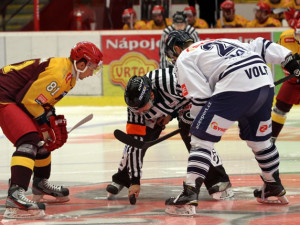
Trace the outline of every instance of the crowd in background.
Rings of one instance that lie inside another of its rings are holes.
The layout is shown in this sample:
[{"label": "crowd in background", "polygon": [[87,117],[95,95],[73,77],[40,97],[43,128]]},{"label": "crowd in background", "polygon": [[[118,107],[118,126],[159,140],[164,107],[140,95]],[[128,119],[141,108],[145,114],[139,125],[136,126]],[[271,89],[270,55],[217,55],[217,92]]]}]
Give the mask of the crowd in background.
[{"label": "crowd in background", "polygon": [[[245,27],[280,27],[285,23],[293,28],[299,16],[300,4],[300,0],[262,0],[257,3],[254,10],[253,20],[248,20],[244,17],[235,13],[235,5],[233,1],[229,0],[221,1],[219,6],[221,12],[217,20],[212,22],[208,17],[203,18],[201,14],[201,8],[200,1],[198,1],[200,14],[198,18],[195,6],[195,1],[189,1],[189,5],[182,9],[183,12],[186,18],[186,23],[195,28],[213,28],[211,27],[220,28]],[[132,8],[128,8],[124,10],[122,15],[123,27],[124,30],[135,29],[164,29],[172,24],[173,18],[167,18],[165,15],[165,9],[160,5],[155,5],[152,9],[151,13],[152,17],[152,20],[146,21],[142,20],[138,20],[136,11]]]}]

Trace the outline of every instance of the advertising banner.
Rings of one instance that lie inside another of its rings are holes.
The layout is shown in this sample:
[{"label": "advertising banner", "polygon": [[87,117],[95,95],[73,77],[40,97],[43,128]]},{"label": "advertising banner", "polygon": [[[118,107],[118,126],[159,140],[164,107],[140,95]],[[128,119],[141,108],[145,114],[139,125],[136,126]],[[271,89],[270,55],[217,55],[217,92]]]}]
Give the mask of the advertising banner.
[{"label": "advertising banner", "polygon": [[160,35],[154,35],[149,34],[145,35],[102,35],[102,47],[103,55],[105,55],[103,63],[104,64],[103,79],[103,92],[104,96],[118,96],[123,95],[128,80],[134,75],[141,76],[152,70],[158,68],[159,56],[159,47]]},{"label": "advertising banner", "polygon": [[[122,96],[124,93],[124,89],[129,79],[134,75],[141,76],[150,71],[158,68],[159,62],[159,42],[162,34],[154,34],[140,34],[135,33],[134,35],[130,34],[119,34],[114,35],[110,34],[103,34],[101,37],[101,43],[103,54],[105,55],[103,65],[104,63],[103,78],[103,96]],[[237,39],[243,42],[249,42],[257,37],[262,37],[271,41],[271,32],[256,32],[248,33],[244,32],[240,33],[201,33],[200,30],[199,35],[202,40],[207,39],[228,38]]]}]

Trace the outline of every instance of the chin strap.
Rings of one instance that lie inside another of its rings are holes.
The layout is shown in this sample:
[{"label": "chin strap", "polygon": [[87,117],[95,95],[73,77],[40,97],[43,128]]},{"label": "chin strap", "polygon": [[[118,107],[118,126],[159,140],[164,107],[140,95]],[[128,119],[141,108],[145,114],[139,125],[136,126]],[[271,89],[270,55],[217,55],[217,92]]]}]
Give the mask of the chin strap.
[{"label": "chin strap", "polygon": [[80,72],[81,73],[84,73],[87,69],[88,68],[87,64],[83,70],[80,70],[78,69],[76,64],[77,62],[75,59],[73,63],[74,64],[74,68],[76,72],[75,77],[76,75],[76,80],[78,80]]}]

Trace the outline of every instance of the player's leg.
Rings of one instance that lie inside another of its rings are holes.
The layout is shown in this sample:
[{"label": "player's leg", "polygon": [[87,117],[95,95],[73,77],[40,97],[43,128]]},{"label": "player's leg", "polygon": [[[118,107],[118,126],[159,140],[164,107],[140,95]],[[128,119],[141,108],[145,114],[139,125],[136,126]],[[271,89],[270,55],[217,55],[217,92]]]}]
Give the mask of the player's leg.
[{"label": "player's leg", "polygon": [[33,200],[37,202],[57,203],[66,202],[70,200],[69,197],[69,189],[62,186],[60,186],[49,183],[49,179],[51,172],[51,153],[46,150],[47,149],[41,148],[40,148],[36,156],[36,158],[34,166],[34,173],[32,186]]},{"label": "player's leg", "polygon": [[167,206],[166,211],[167,213],[181,215],[193,215],[195,212],[195,207],[198,203],[198,195],[200,188],[207,176],[209,170],[212,165],[212,153],[214,150],[214,143],[218,142],[224,133],[237,119],[243,112],[242,110],[246,111],[245,107],[241,107],[236,104],[237,101],[245,101],[238,95],[240,94],[235,92],[231,93],[223,93],[212,97],[201,110],[193,122],[190,132],[191,132],[191,144],[192,146],[188,160],[187,175],[186,181],[184,185],[184,191],[175,198],[171,198],[166,201]]},{"label": "player's leg", "polygon": [[276,98],[276,103],[272,111],[272,134],[271,141],[275,142],[281,131],[283,127],[286,120],[287,115],[294,104],[299,104],[300,100],[300,84],[292,83],[288,82],[284,82],[281,87]]},{"label": "player's leg", "polygon": [[275,89],[267,87],[256,100],[259,102],[258,106],[254,103],[252,110],[249,110],[249,113],[239,120],[240,133],[240,137],[247,142],[247,144],[252,150],[258,163],[258,164],[262,171],[262,177],[264,184],[262,188],[254,190],[254,196],[257,197],[258,202],[265,203],[274,203],[274,201],[269,201],[268,197],[275,197],[278,199],[275,203],[287,204],[288,200],[285,196],[285,190],[281,183],[279,176],[279,154],[275,144],[270,141],[271,131],[272,133],[271,120],[271,109],[273,100],[274,90]]},{"label": "player's leg", "polygon": [[[211,151],[212,157],[212,166],[210,167],[204,183],[209,193],[214,199],[218,200],[227,199],[233,197],[234,193],[231,189],[231,185],[229,177],[226,172],[225,169],[222,164],[222,161],[218,154],[216,150],[215,149]],[[191,146],[190,142],[191,142],[190,130],[191,124],[186,123],[179,119],[179,123],[180,133],[181,137],[185,144],[188,151],[189,153]]]},{"label": "player's leg", "polygon": [[[145,151],[144,150],[135,148],[131,146],[126,145],[124,150],[123,153],[122,158],[119,164],[118,172],[113,175],[112,178],[112,182],[106,186],[107,196],[108,200],[114,200],[116,195],[125,187],[129,188],[131,184],[131,179],[129,175],[129,171],[128,164],[131,160],[141,161],[139,162],[143,163],[143,159],[145,155]],[[162,127],[157,125],[154,128],[146,127],[146,134],[144,138],[144,141],[149,141],[154,140],[158,138],[162,130]]]},{"label": "player's leg", "polygon": [[26,114],[15,104],[9,104],[4,106],[0,105],[0,125],[6,137],[15,145],[16,149],[12,156],[11,163],[11,178],[9,184],[8,196],[6,200],[6,210],[4,214],[4,218],[39,218],[44,216],[45,205],[42,203],[37,203],[28,199],[25,195],[25,191],[27,191],[33,170],[36,155],[41,139],[32,119]]}]

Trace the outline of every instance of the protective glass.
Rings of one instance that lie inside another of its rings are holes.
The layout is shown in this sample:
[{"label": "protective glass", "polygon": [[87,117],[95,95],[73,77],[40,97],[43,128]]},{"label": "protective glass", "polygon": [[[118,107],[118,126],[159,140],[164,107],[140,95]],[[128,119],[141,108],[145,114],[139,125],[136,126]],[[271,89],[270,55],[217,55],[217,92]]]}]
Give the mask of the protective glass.
[{"label": "protective glass", "polygon": [[103,62],[101,61],[97,64],[99,65],[89,62],[88,61],[87,65],[90,70],[92,70],[94,75],[101,74],[102,74],[103,65],[102,64]]},{"label": "protective glass", "polygon": [[167,49],[165,53],[166,53],[166,60],[173,64],[175,64],[178,56],[174,54],[174,53],[171,49]]}]

